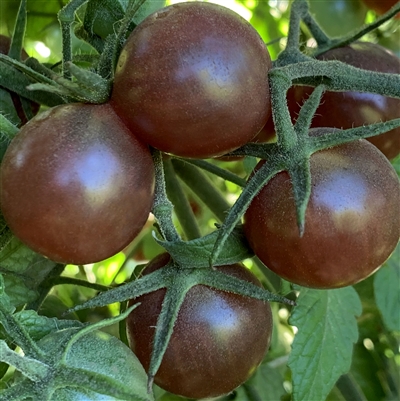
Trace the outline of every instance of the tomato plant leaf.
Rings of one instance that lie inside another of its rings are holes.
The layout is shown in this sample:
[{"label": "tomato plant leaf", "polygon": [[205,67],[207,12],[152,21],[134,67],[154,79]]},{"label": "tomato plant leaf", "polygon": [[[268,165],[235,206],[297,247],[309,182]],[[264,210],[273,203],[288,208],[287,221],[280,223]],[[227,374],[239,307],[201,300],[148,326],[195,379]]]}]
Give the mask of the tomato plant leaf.
[{"label": "tomato plant leaf", "polygon": [[[13,315],[24,327],[27,331],[30,336],[33,340],[37,341],[49,334],[58,330],[73,327],[82,327],[84,324],[77,320],[65,320],[54,318],[49,318],[45,316],[38,315],[36,311],[30,310],[24,310]],[[0,326],[0,333],[2,331]]]},{"label": "tomato plant leaf", "polygon": [[293,342],[288,364],[292,372],[293,386],[293,401],[324,400],[340,376],[349,371],[351,362],[353,345],[357,340],[358,336],[356,316],[361,314],[362,309],[360,300],[355,290],[351,286],[339,289],[331,290],[318,290],[301,288],[300,295],[297,301],[297,305],[293,310],[289,323],[297,327],[298,331]]},{"label": "tomato plant leaf", "polygon": [[25,280],[21,277],[8,275],[4,275],[4,281],[7,293],[10,298],[12,304],[17,307],[33,301],[37,298],[38,294],[37,291],[28,288],[25,284]]},{"label": "tomato plant leaf", "polygon": [[386,263],[374,276],[374,288],[375,300],[379,310],[380,310],[384,323],[389,330],[400,331],[400,250],[400,246],[398,245],[395,251]]},{"label": "tomato plant leaf", "polygon": [[37,297],[37,290],[39,286],[56,264],[31,250],[14,237],[0,253],[0,273],[4,276],[6,291],[10,298],[14,306],[19,306],[32,301]]}]

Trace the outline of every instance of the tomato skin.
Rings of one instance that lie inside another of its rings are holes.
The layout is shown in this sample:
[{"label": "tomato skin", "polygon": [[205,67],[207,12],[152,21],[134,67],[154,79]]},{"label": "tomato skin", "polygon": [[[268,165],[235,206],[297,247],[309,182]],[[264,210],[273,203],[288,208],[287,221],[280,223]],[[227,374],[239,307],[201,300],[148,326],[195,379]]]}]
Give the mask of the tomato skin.
[{"label": "tomato skin", "polygon": [[[322,96],[321,103],[316,112],[312,121],[312,127],[333,127],[346,129],[396,118],[400,118],[400,99],[391,98],[378,94],[355,92],[327,92]],[[364,42],[357,42],[344,47],[330,50],[317,58],[324,60],[337,60],[358,68],[387,73],[400,73],[400,59],[392,52],[376,44]],[[400,127],[383,134],[368,139],[390,159],[396,157],[400,152]],[[287,96],[289,108],[293,119],[297,117],[301,105],[314,89],[306,86],[295,86],[289,89]]]},{"label": "tomato skin", "polygon": [[[397,0],[362,0],[367,6],[369,8],[376,12],[379,15],[386,13],[391,8],[399,1]],[[396,14],[396,18],[400,18],[400,14]]]},{"label": "tomato skin", "polygon": [[150,15],[132,32],[123,49],[116,70],[111,102],[117,113],[134,133],[145,142],[165,152],[184,157],[205,158],[223,155],[249,142],[262,129],[270,114],[270,99],[267,75],[271,65],[269,53],[260,36],[250,24],[234,12],[216,4],[197,2],[190,2],[172,5]]},{"label": "tomato skin", "polygon": [[[230,392],[250,377],[260,363],[269,345],[272,331],[272,313],[269,304],[257,300],[219,291],[202,285],[198,285],[189,290],[180,310],[171,339],[158,372],[155,377],[155,383],[162,388],[173,393],[195,399],[219,396]],[[165,293],[164,289],[130,300],[131,304],[138,302],[142,303],[129,316],[127,320],[128,335],[131,347],[145,368],[149,367],[154,330]],[[225,273],[261,286],[256,277],[240,264],[217,267]],[[161,254],[151,261],[143,273],[147,274],[164,266],[169,260],[169,254]]]},{"label": "tomato skin", "polygon": [[58,106],[40,114],[26,124],[12,141],[5,154],[1,168],[1,189],[0,196],[1,208],[8,225],[16,236],[34,250],[57,262],[80,264],[92,263],[110,257],[128,245],[139,232],[145,223],[152,205],[154,181],[154,169],[151,156],[147,147],[134,138],[108,104],[98,105],[77,104]]},{"label": "tomato skin", "polygon": [[[303,286],[324,289],[341,287],[354,284],[369,276],[385,262],[398,243],[400,232],[400,187],[397,175],[387,159],[365,139],[314,153],[310,160],[312,179],[311,195],[306,214],[304,235],[300,239],[296,221],[295,208],[291,182],[287,172],[278,173],[252,201],[244,216],[244,230],[250,245],[255,253],[267,267],[286,280]],[[322,133],[325,129],[315,129],[314,134]]]}]

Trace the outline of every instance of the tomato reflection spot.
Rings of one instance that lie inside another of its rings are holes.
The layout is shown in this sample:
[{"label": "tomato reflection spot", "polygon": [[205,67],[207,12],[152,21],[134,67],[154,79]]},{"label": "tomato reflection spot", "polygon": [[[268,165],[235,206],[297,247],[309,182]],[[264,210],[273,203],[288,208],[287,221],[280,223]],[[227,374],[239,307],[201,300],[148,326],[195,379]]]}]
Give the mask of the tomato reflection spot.
[{"label": "tomato reflection spot", "polygon": [[82,152],[79,158],[74,159],[74,163],[66,162],[63,169],[59,173],[57,179],[57,183],[62,186],[78,185],[83,190],[86,201],[90,203],[97,204],[110,196],[110,192],[115,188],[115,184],[118,179],[119,164],[117,159],[105,146],[99,145],[93,145],[87,150]]},{"label": "tomato reflection spot", "polygon": [[198,305],[197,317],[199,323],[206,324],[212,328],[213,335],[215,336],[216,340],[223,339],[227,336],[231,336],[236,327],[239,329],[240,320],[235,312],[224,299],[220,298],[214,299],[204,302],[200,305]]},{"label": "tomato reflection spot", "polygon": [[365,211],[367,198],[367,191],[363,178],[352,174],[341,171],[342,172],[332,172],[330,177],[319,184],[314,193],[314,197],[316,204],[322,208],[327,209],[338,225],[341,225],[341,221],[346,222],[347,227],[350,215],[353,215],[353,223],[351,226],[352,229],[359,229],[358,222],[362,223],[360,218]]}]

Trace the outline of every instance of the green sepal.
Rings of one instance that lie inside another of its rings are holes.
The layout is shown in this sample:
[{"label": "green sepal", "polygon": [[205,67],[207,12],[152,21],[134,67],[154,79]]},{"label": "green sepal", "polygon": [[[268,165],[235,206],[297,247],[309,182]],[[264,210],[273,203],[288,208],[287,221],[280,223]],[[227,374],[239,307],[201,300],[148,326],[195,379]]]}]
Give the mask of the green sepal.
[{"label": "green sepal", "polygon": [[[188,241],[165,241],[158,239],[153,232],[154,239],[164,248],[170,253],[173,259],[184,268],[203,268],[209,266],[209,256],[214,248],[216,240],[220,231],[214,231],[208,235]],[[245,236],[241,227],[235,227],[227,238],[222,249],[213,264],[215,266],[226,265],[240,262],[246,258],[250,258],[254,255],[249,247]]]}]

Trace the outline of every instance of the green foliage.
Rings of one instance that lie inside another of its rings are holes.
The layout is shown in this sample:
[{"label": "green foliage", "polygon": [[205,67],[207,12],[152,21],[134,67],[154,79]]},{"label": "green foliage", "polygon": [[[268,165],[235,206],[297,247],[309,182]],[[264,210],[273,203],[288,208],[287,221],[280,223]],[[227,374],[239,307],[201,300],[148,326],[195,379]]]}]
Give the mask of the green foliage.
[{"label": "green foliage", "polygon": [[6,291],[15,307],[19,307],[27,303],[34,301],[39,295],[39,288],[43,281],[57,264],[34,252],[24,245],[18,240],[14,238],[0,253],[0,274],[4,275]]},{"label": "green foliage", "polygon": [[[308,137],[308,127],[323,90],[368,90],[400,98],[400,76],[364,72],[346,67],[337,62],[319,62],[300,51],[316,41],[319,46],[313,54],[359,39],[381,43],[400,54],[398,36],[399,22],[389,16],[381,23],[357,0],[310,1],[311,18],[303,1],[239,1],[248,12],[249,20],[267,44],[274,63],[270,78],[277,142],[263,146],[248,144],[230,155],[246,157],[243,161],[189,160],[174,158],[162,161],[161,153],[154,158],[158,169],[156,200],[151,217],[139,236],[122,252],[102,262],[84,266],[59,265],[32,251],[13,236],[0,214],[0,274],[4,280],[0,291],[0,400],[75,400],[82,396],[91,400],[180,401],[185,399],[155,387],[154,396],[147,391],[147,375],[137,359],[118,338],[127,342],[122,321],[129,311],[121,315],[129,299],[162,288],[169,288],[170,309],[163,312],[156,329],[156,348],[160,351],[152,358],[151,373],[157,372],[185,292],[193,285],[200,284],[273,302],[274,329],[271,347],[263,362],[250,380],[218,401],[395,401],[400,395],[399,375],[400,369],[399,338],[400,328],[400,245],[376,274],[357,285],[336,290],[316,290],[291,286],[255,260],[242,231],[241,221],[243,213],[258,190],[279,171],[288,170],[294,183],[300,230],[304,230],[304,217],[311,188],[307,162],[311,153],[342,143],[372,136],[399,125],[398,119],[350,130],[317,139]],[[0,1],[0,33],[15,37],[14,57],[22,44],[32,58],[22,62],[0,55],[0,158],[22,123],[7,90],[12,90],[20,97],[40,103],[43,110],[58,104],[80,101],[99,103],[107,101],[111,92],[115,64],[126,37],[146,16],[164,5],[164,0],[26,1],[26,15],[19,0]],[[244,260],[270,292],[223,277],[210,267],[211,262],[226,264]],[[288,116],[285,93],[293,82],[319,86],[300,113],[300,123],[293,127]],[[166,249],[175,261],[166,269],[141,278],[143,264]],[[260,157],[268,160],[261,172],[248,179]],[[391,163],[400,177],[400,156]],[[298,7],[289,25],[289,20],[292,7]],[[375,28],[362,26],[365,21],[376,24]],[[24,351],[25,357],[14,350],[17,345]],[[50,394],[55,388],[59,392],[56,399]],[[71,382],[77,388],[66,391]],[[51,52],[46,56],[42,44]]]},{"label": "green foliage", "polygon": [[374,276],[374,291],[376,303],[381,313],[384,322],[388,330],[400,332],[400,312],[399,314],[400,306],[400,245],[398,245],[394,253],[388,261]]},{"label": "green foliage", "polygon": [[333,385],[341,375],[347,372],[350,368],[352,353],[352,348],[358,337],[356,317],[361,314],[361,304],[357,294],[351,287],[341,289],[322,291],[301,288],[297,303],[289,320],[290,324],[299,328],[292,345],[292,351],[289,358],[288,365],[292,369],[293,391],[294,401],[304,401],[314,399],[324,399],[329,393]]}]

